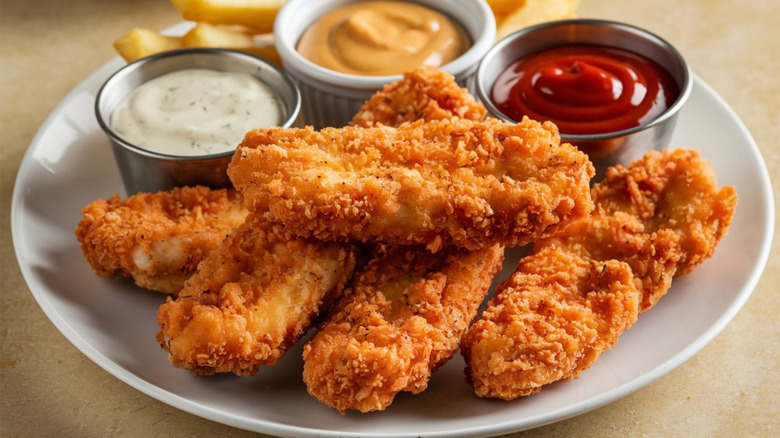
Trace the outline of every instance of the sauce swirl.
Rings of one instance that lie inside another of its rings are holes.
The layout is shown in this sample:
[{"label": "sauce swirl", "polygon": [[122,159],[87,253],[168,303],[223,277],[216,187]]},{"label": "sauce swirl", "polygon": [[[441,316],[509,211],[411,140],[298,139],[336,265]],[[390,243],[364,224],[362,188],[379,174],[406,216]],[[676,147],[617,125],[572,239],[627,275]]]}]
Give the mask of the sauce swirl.
[{"label": "sauce swirl", "polygon": [[552,120],[563,134],[576,135],[599,134],[619,131],[635,127],[650,121],[665,111],[678,97],[679,91],[675,81],[667,71],[655,62],[641,55],[621,49],[595,45],[573,44],[544,50],[520,59],[508,67],[498,78],[491,91],[491,99],[498,109],[508,117],[520,121],[524,115],[540,121]]},{"label": "sauce swirl", "polygon": [[444,14],[430,8],[406,1],[364,1],[344,6],[329,12],[318,19],[303,32],[296,48],[303,57],[319,65],[332,70],[353,75],[376,76],[400,74],[421,65],[439,67],[457,58],[468,49],[470,41],[464,29]]},{"label": "sauce swirl", "polygon": [[257,128],[276,126],[283,122],[282,106],[275,92],[266,84],[252,75],[204,69],[186,69],[159,76],[140,85],[125,96],[110,116],[109,125],[118,136],[138,147],[154,152],[180,156],[196,156],[209,155],[234,150],[248,131]]}]

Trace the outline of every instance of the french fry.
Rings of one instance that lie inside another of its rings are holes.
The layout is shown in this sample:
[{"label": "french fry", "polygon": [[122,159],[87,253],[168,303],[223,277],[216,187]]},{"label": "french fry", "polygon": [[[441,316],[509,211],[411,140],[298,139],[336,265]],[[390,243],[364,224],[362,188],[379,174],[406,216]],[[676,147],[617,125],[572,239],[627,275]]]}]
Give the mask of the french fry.
[{"label": "french fry", "polygon": [[178,9],[185,20],[215,24],[240,25],[252,28],[255,33],[264,33],[272,31],[275,17],[285,0],[171,0],[172,4]]},{"label": "french fry", "polygon": [[268,46],[257,46],[249,48],[243,48],[238,50],[245,51],[264,58],[281,67],[282,63],[280,56],[276,50],[275,46],[272,45]]},{"label": "french fry", "polygon": [[165,51],[176,49],[181,47],[181,38],[163,35],[150,29],[140,28],[134,28],[127,34],[121,37],[114,42],[114,46],[117,51],[127,62],[131,62],[146,56]]},{"label": "french fry", "polygon": [[233,27],[215,25],[201,22],[196,24],[193,28],[182,37],[182,45],[186,47],[229,47],[233,48],[250,47],[254,45],[252,36]]},{"label": "french fry", "polygon": [[522,6],[502,17],[497,17],[497,40],[502,38],[516,31],[526,27],[544,22],[575,17],[579,0],[527,0],[520,2],[515,2]]},{"label": "french fry", "polygon": [[197,23],[193,28],[182,37],[182,45],[185,47],[217,47],[245,51],[263,57],[276,64],[281,66],[281,60],[274,46],[272,40],[261,45],[256,42],[260,39],[249,33],[249,30],[240,26],[232,26],[214,25],[207,23]]},{"label": "french fry", "polygon": [[488,4],[496,18],[497,22],[504,18],[506,16],[517,10],[522,9],[527,1],[528,0],[487,0]]}]

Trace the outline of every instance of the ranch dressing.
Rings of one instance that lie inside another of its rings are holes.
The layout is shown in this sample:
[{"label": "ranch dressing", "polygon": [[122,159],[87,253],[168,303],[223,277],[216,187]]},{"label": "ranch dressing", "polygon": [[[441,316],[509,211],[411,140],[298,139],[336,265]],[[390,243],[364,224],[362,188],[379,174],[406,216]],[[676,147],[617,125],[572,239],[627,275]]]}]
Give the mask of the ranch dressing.
[{"label": "ranch dressing", "polygon": [[127,95],[120,103],[110,117],[110,127],[123,139],[138,147],[151,151],[170,155],[187,156],[210,155],[234,150],[247,132],[253,129],[280,125],[283,121],[282,107],[276,94],[262,81],[249,74],[231,73],[205,69],[187,69],[162,75],[142,84]]}]

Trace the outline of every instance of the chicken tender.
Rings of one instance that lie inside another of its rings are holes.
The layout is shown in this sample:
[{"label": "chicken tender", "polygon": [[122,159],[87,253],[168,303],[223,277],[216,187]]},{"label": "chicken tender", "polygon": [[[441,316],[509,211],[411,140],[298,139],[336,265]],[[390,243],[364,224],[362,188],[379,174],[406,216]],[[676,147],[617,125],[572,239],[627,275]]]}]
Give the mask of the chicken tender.
[{"label": "chicken tender", "polygon": [[248,211],[244,208],[241,196],[234,190],[225,189],[213,190],[200,186],[176,188],[167,192],[137,194],[122,200],[117,194],[106,200],[96,200],[82,209],[83,218],[79,223],[75,232],[85,258],[98,275],[109,278],[119,275],[131,277],[138,286],[156,291],[172,294],[177,294],[187,280],[194,272],[200,260],[218,246],[232,228],[243,223]]},{"label": "chicken tender", "polygon": [[[400,391],[420,392],[424,390],[432,373],[453,355],[467,326],[472,320],[503,257],[503,247],[496,246],[472,253],[456,249],[447,253],[448,260],[434,258],[421,246],[397,247],[389,250],[380,244],[381,254],[376,255],[369,269],[362,274],[353,291],[331,312],[331,319],[305,348],[305,363],[304,378],[311,394],[342,412],[352,408],[365,412],[385,409]],[[352,125],[368,127],[378,124],[396,126],[418,120],[438,120],[458,117],[481,121],[487,113],[483,105],[475,101],[467,91],[456,84],[453,76],[431,67],[420,67],[376,93],[353,119]],[[472,265],[479,267],[471,273]]]},{"label": "chicken tender", "polygon": [[387,126],[313,129],[275,128],[256,130],[248,133],[229,165],[228,173],[236,188],[241,191],[250,210],[261,212],[269,221],[282,224],[288,233],[326,240],[379,241],[400,244],[424,244],[431,252],[451,244],[473,250],[499,243],[509,246],[521,245],[563,232],[573,222],[583,218],[592,210],[589,182],[594,170],[586,155],[569,144],[561,144],[557,129],[550,123],[542,124],[526,119],[515,125],[494,120],[476,121],[453,119],[406,123],[397,128]]},{"label": "chicken tender", "polygon": [[355,264],[354,252],[349,244],[323,243],[309,239],[287,239],[278,237],[267,222],[255,215],[250,215],[245,223],[233,230],[224,242],[204,259],[175,300],[170,298],[157,311],[160,330],[156,338],[173,364],[201,375],[230,372],[240,375],[254,375],[261,365],[274,365],[309,327],[313,319],[331,304],[341,292],[351,275]]},{"label": "chicken tender", "polygon": [[379,124],[390,126],[399,126],[404,123],[422,119],[426,121],[448,119],[456,117],[478,121],[485,118],[487,111],[483,104],[476,101],[468,90],[459,86],[452,75],[431,66],[421,66],[405,74],[402,79],[391,83],[373,95],[353,118],[350,124],[356,126],[369,127]]},{"label": "chicken tender", "polygon": [[384,410],[401,390],[418,394],[426,388],[431,374],[453,356],[457,350],[461,337],[476,314],[503,259],[503,247],[496,245],[477,251],[449,248],[433,254],[418,246],[396,246],[372,260],[364,271],[357,274],[351,286],[334,306],[324,326],[304,348],[304,380],[311,395],[343,413],[351,408],[363,412]]},{"label": "chicken tender", "polygon": [[715,172],[697,150],[667,150],[662,153],[654,152],[647,154],[639,164],[627,168],[618,167],[610,169],[606,174],[604,181],[592,188],[593,199],[609,213],[625,213],[637,218],[643,223],[646,233],[668,230],[674,232],[680,239],[678,252],[681,257],[677,264],[677,276],[688,273],[713,254],[719,242],[725,235],[730,225],[737,202],[736,190],[731,186],[717,189]]},{"label": "chicken tender", "polygon": [[535,242],[532,252],[522,260],[511,278],[499,286],[486,311],[464,337],[461,350],[467,364],[467,376],[478,396],[511,399],[536,393],[546,384],[574,377],[592,365],[599,355],[617,342],[619,335],[635,322],[639,313],[651,307],[668,291],[674,276],[688,273],[712,254],[729,227],[737,202],[735,190],[731,187],[717,188],[712,168],[695,150],[649,152],[643,159],[625,168],[619,166],[608,170],[605,180],[592,188],[596,208],[589,218],[577,224],[570,235]]}]

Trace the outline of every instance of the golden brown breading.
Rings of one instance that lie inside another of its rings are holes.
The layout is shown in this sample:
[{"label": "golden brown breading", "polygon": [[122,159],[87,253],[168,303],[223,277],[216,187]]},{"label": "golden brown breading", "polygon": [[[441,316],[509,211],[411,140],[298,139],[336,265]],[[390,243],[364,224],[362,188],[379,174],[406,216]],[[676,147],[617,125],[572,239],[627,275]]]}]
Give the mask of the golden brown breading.
[{"label": "golden brown breading", "polygon": [[651,153],[630,166],[610,169],[604,181],[594,186],[592,192],[596,207],[590,218],[579,223],[570,235],[536,242],[531,253],[522,260],[513,276],[499,287],[485,312],[464,337],[461,350],[467,363],[467,375],[479,396],[512,399],[538,392],[544,384],[574,377],[592,365],[598,356],[617,342],[619,335],[634,323],[639,313],[651,307],[669,289],[673,276],[684,274],[713,254],[715,248],[728,229],[737,201],[733,187],[717,188],[713,171],[696,151],[677,150]]},{"label": "golden brown breading", "polygon": [[477,249],[497,243],[513,246],[561,233],[570,223],[586,216],[593,207],[588,187],[594,170],[586,155],[570,145],[562,144],[554,125],[525,120],[515,125],[494,120],[478,121],[454,119],[450,120],[408,123],[397,127],[301,129],[270,128],[249,132],[231,161],[228,172],[236,188],[241,191],[250,210],[263,212],[268,220],[283,224],[288,233],[328,240],[374,240],[402,244],[423,244],[434,251],[449,243],[469,249]]},{"label": "golden brown breading", "polygon": [[339,295],[351,275],[356,260],[351,245],[335,243],[327,244],[308,239],[289,240],[277,237],[266,222],[251,214],[245,223],[233,230],[224,242],[204,259],[175,300],[170,298],[158,309],[158,323],[161,329],[157,336],[160,346],[169,352],[169,362],[201,375],[230,372],[240,375],[253,375],[261,365],[271,365],[277,362],[308,328],[313,318]]},{"label": "golden brown breading", "polygon": [[637,291],[630,268],[625,263],[614,260],[599,262],[559,248],[547,247],[522,259],[515,274],[497,288],[496,297],[489,302],[488,307],[463,338],[461,350],[467,364],[467,379],[473,384],[477,395],[508,400],[538,392],[543,385],[573,376],[585,363],[590,364],[600,353],[615,343],[618,336],[636,320],[641,294]]},{"label": "golden brown breading", "polygon": [[248,212],[243,206],[242,198],[236,191],[227,189],[213,190],[200,186],[176,188],[167,192],[137,194],[126,199],[120,199],[117,194],[106,200],[96,200],[82,209],[83,218],[74,232],[80,243],[84,256],[98,275],[110,278],[119,275],[132,277],[138,286],[175,295],[182,288],[185,281],[191,276],[201,259],[218,246],[232,228],[242,223]]},{"label": "golden brown breading", "polygon": [[[418,392],[424,389],[431,374],[454,354],[461,336],[472,319],[503,257],[503,249],[497,246],[471,254],[462,250],[452,250],[447,263],[441,253],[436,260],[422,247],[395,247],[387,254],[376,254],[369,271],[363,273],[349,298],[345,298],[332,310],[329,324],[305,347],[304,378],[311,394],[343,412],[348,409],[357,409],[364,412],[385,409],[400,390]],[[486,111],[484,106],[474,101],[468,91],[459,87],[452,76],[433,68],[422,67],[404,75],[403,79],[390,84],[371,98],[354,118],[351,124],[367,127],[377,124],[397,126],[410,121],[448,119],[456,116],[476,120],[484,119]],[[482,265],[482,269],[469,275],[471,258],[475,266]],[[400,334],[401,341],[396,344],[386,337]],[[426,269],[441,269],[442,264],[448,267],[443,271],[425,273]],[[366,332],[359,345],[354,335]],[[469,285],[463,280],[483,282],[478,285]],[[350,357],[357,359],[344,363],[340,360]],[[403,297],[415,302],[412,307]]]},{"label": "golden brown breading", "polygon": [[396,246],[371,261],[365,270],[356,275],[351,286],[333,307],[324,326],[304,348],[304,380],[310,393],[323,402],[343,412],[351,408],[363,412],[384,410],[401,390],[418,393],[424,390],[432,373],[454,355],[463,334],[474,317],[503,259],[503,247],[497,245],[473,252],[451,247],[433,255],[420,246]]},{"label": "golden brown breading", "polygon": [[433,67],[422,66],[404,74],[402,79],[391,83],[373,95],[353,118],[350,125],[368,127],[380,124],[391,126],[398,126],[406,122],[411,122],[422,119],[426,121],[448,119],[455,117],[473,120],[483,120],[487,112],[483,104],[476,101],[466,89],[459,86],[452,75]]},{"label": "golden brown breading", "polygon": [[729,228],[737,202],[737,195],[734,187],[724,187],[717,191],[715,172],[697,150],[667,150],[662,153],[652,152],[643,157],[642,164],[626,168],[619,166],[608,170],[603,182],[595,186],[592,191],[593,199],[608,212],[623,212],[641,219],[647,233],[665,229],[672,231],[680,238],[679,247],[680,258],[677,269],[677,275],[688,273],[712,255],[717,245]]}]

